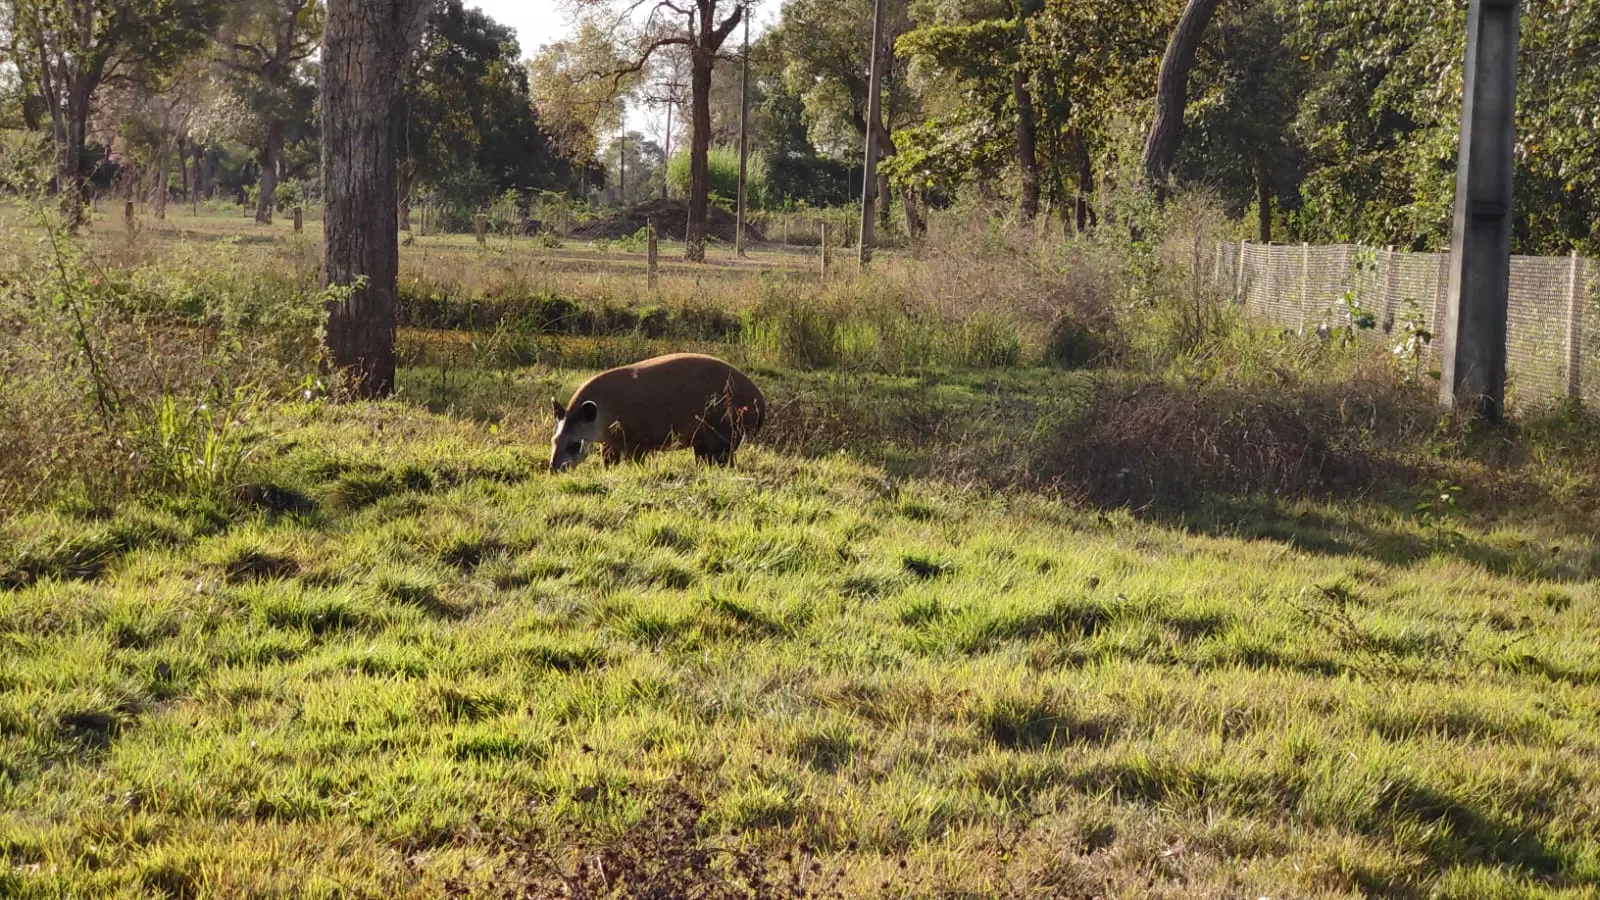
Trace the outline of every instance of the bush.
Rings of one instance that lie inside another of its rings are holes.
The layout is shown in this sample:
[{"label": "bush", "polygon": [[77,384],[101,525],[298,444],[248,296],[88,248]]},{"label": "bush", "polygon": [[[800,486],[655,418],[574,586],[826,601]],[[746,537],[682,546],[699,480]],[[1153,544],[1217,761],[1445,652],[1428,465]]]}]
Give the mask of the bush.
[{"label": "bush", "polygon": [[[731,208],[736,204],[738,193],[739,156],[736,149],[710,148],[707,158],[712,201]],[[762,208],[765,204],[765,164],[759,154],[751,153],[747,165],[746,196],[748,208]],[[667,173],[668,185],[680,196],[688,196],[690,184],[690,159],[688,151],[681,151],[672,157],[668,164]]]}]

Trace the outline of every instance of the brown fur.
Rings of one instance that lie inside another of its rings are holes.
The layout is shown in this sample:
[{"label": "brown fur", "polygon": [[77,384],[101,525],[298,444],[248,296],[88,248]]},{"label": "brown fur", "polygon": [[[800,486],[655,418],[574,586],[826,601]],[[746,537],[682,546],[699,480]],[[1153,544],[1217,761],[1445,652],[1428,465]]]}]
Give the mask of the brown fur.
[{"label": "brown fur", "polygon": [[[579,460],[564,452],[574,437],[598,445],[607,465],[626,459],[635,461],[650,452],[690,446],[700,460],[727,466],[744,438],[759,431],[766,413],[765,397],[746,375],[725,361],[702,354],[682,353],[661,356],[602,372],[589,379],[575,393],[565,411],[555,404],[559,422],[552,444],[552,470],[558,470]],[[581,412],[590,401],[597,407],[591,427]]]}]

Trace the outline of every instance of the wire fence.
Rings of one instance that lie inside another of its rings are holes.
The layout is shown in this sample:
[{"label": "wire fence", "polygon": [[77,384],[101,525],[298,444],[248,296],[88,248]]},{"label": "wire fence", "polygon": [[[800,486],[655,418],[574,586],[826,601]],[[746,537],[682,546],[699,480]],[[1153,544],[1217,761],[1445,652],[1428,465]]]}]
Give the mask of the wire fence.
[{"label": "wire fence", "polygon": [[[1357,318],[1371,316],[1372,329],[1357,331],[1398,345],[1420,331],[1432,335],[1426,358],[1437,369],[1446,328],[1449,253],[1417,253],[1354,245],[1263,244],[1218,242],[1210,264],[1212,280],[1256,318],[1299,331],[1351,327]],[[1600,403],[1600,303],[1596,303],[1600,267],[1576,254],[1569,257],[1512,257],[1507,338],[1507,401],[1515,405],[1541,404],[1561,397]]]}]

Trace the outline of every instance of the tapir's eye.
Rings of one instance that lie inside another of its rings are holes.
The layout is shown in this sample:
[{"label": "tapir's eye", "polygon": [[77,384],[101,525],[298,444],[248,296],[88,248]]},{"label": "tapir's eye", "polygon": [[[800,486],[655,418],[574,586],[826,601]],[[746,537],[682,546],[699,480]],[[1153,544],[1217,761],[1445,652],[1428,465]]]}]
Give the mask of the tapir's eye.
[{"label": "tapir's eye", "polygon": [[567,450],[569,454],[577,454],[581,452],[582,448],[582,441],[574,441],[568,445]]}]

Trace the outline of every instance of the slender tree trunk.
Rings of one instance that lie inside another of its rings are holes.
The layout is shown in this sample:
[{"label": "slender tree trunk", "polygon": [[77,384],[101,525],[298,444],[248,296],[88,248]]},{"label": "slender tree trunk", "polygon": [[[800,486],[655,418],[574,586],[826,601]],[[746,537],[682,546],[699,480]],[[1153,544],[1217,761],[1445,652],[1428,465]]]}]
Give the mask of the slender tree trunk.
[{"label": "slender tree trunk", "polygon": [[1188,80],[1202,36],[1221,0],[1187,0],[1186,6],[1170,38],[1160,66],[1157,88],[1156,110],[1143,155],[1143,168],[1147,181],[1164,196],[1166,179],[1176,155],[1181,137],[1187,98]]},{"label": "slender tree trunk", "polygon": [[165,220],[169,189],[169,170],[168,149],[163,141],[157,157],[153,179],[154,183],[154,195],[152,199],[153,215],[158,220]]},{"label": "slender tree trunk", "polygon": [[691,174],[686,235],[686,261],[704,262],[706,249],[706,228],[708,209],[709,181],[708,156],[711,126],[709,108],[713,66],[713,53],[695,47],[691,64],[692,112],[692,125],[690,167]]},{"label": "slender tree trunk", "polygon": [[281,123],[274,121],[268,124],[267,132],[259,154],[259,188],[255,218],[256,224],[271,225],[276,201],[275,196],[278,183],[278,165],[283,140]]},{"label": "slender tree trunk", "polygon": [[1270,244],[1272,240],[1272,203],[1271,190],[1268,172],[1263,156],[1258,152],[1254,159],[1254,173],[1257,197],[1259,241],[1264,244]]},{"label": "slender tree trunk", "polygon": [[327,363],[356,397],[383,397],[391,393],[394,385],[397,282],[399,260],[396,183],[397,133],[396,99],[405,61],[420,37],[423,20],[433,4],[420,0],[330,0],[326,8],[322,49],[321,118],[324,191],[325,284],[347,289],[328,303]]},{"label": "slender tree trunk", "polygon": [[1087,148],[1080,139],[1077,143],[1078,169],[1075,209],[1076,225],[1080,234],[1098,223],[1090,200],[1094,192],[1094,176],[1091,159]]},{"label": "slender tree trunk", "polygon": [[1038,216],[1040,196],[1040,179],[1038,166],[1033,102],[1024,70],[1019,66],[1013,73],[1013,92],[1017,113],[1017,135],[1018,157],[1021,181],[1020,214],[1025,222],[1031,222]]},{"label": "slender tree trunk", "polygon": [[411,208],[410,197],[415,169],[414,164],[410,160],[397,164],[397,189],[396,193],[398,208],[398,230],[405,232],[411,232]]},{"label": "slender tree trunk", "polygon": [[176,141],[178,158],[178,166],[180,177],[180,199],[187,200],[190,196],[190,182],[188,162],[189,141],[184,137],[180,136]]}]

